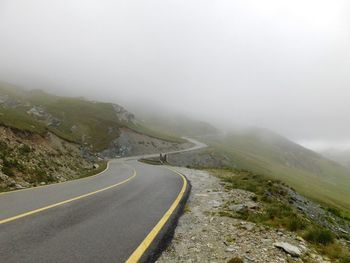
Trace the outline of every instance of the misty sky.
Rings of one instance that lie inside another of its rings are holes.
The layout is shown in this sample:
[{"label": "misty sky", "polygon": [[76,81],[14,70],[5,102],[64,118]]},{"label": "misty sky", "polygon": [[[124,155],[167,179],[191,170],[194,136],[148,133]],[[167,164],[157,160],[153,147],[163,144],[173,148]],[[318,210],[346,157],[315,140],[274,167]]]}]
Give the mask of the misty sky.
[{"label": "misty sky", "polygon": [[144,105],[158,105],[216,123],[243,124],[266,127],[296,140],[350,141],[350,1],[297,0],[255,1],[188,0],[126,1],[108,0],[0,0],[0,80],[30,88],[41,88],[60,94],[67,94],[122,103],[140,102]]}]

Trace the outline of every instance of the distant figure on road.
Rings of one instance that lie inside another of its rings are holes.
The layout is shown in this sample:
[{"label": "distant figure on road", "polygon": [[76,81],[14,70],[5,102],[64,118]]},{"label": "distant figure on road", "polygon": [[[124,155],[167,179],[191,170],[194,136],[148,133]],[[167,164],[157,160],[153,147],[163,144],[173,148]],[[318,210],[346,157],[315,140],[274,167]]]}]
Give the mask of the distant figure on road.
[{"label": "distant figure on road", "polygon": [[162,155],[162,153],[160,153],[160,157],[159,158],[161,163],[163,163],[167,162],[167,154]]}]

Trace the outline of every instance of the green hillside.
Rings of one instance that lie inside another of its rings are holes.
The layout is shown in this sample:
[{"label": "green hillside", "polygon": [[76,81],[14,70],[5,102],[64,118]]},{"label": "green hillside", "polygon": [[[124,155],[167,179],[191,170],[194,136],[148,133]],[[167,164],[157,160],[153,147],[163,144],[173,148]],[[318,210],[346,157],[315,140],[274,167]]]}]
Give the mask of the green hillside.
[{"label": "green hillside", "polygon": [[350,168],[350,150],[341,150],[333,149],[329,149],[321,152],[322,155],[331,160],[333,160],[349,168]]},{"label": "green hillside", "polygon": [[254,129],[249,131],[239,132],[232,133],[224,137],[207,139],[207,143],[217,151],[222,153],[229,158],[235,168],[250,170],[258,173],[267,175],[284,181],[295,188],[302,193],[318,201],[350,210],[350,170],[332,161],[325,158],[318,154],[288,140],[280,136],[264,130]]},{"label": "green hillside", "polygon": [[[220,160],[224,166],[228,165],[238,169],[244,169],[276,178],[284,181],[295,188],[300,192],[320,202],[350,210],[350,170],[336,163],[281,136],[266,130],[260,129],[249,129],[233,132],[225,136],[215,135],[219,133],[217,129],[209,124],[202,122],[195,121],[183,116],[172,116],[162,117],[161,113],[153,116],[144,116],[145,122],[165,132],[185,136],[193,137],[208,144],[211,147],[200,151],[209,158]],[[188,162],[191,162],[190,157],[188,157]],[[202,158],[197,155],[197,159]]]},{"label": "green hillside", "polygon": [[159,132],[145,127],[138,122],[133,115],[120,106],[115,104],[90,101],[80,98],[76,98],[62,97],[49,94],[39,90],[27,91],[5,84],[0,84],[0,124],[22,130],[27,130],[33,132],[42,133],[46,131],[50,131],[62,138],[73,142],[86,145],[95,151],[100,151],[106,148],[112,140],[118,138],[121,128],[128,128],[140,133],[165,140],[179,142],[183,142],[182,139]]},{"label": "green hillside", "polygon": [[217,134],[219,130],[210,124],[205,122],[196,120],[182,115],[174,115],[170,114],[163,116],[160,114],[148,114],[142,113],[145,124],[167,134],[172,134],[175,136],[198,136],[212,134]]}]

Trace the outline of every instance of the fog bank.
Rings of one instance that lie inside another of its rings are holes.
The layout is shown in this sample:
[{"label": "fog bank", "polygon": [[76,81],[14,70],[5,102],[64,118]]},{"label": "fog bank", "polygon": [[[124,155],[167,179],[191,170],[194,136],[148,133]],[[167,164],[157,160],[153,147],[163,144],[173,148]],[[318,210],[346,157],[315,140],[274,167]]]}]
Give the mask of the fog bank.
[{"label": "fog bank", "polygon": [[209,1],[155,0],[151,1],[69,0],[55,1],[33,0],[2,0],[0,4],[0,32],[1,38],[0,61],[0,80],[10,82],[26,88],[40,88],[59,94],[78,96],[120,103],[126,106],[151,105],[155,110],[163,109],[188,115],[226,127],[233,125],[247,125],[262,126],[301,142],[317,141],[330,142],[337,141],[344,142],[350,140],[350,77],[349,73],[350,65],[350,3],[346,1],[307,0],[283,1],[274,0]]}]

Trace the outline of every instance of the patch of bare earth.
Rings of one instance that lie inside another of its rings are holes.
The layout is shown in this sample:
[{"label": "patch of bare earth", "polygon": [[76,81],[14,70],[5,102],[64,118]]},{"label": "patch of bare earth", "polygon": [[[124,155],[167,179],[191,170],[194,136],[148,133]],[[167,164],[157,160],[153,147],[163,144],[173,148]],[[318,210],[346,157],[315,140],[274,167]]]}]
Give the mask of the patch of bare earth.
[{"label": "patch of bare earth", "polygon": [[[211,176],[208,172],[184,168],[176,168],[181,172],[186,175],[192,185],[192,190],[185,210],[185,214],[180,218],[174,237],[170,245],[162,254],[157,261],[158,263],[181,262],[210,262],[214,263],[227,262],[235,257],[242,259],[242,262],[303,262],[303,255],[308,254],[308,262],[325,262],[317,253],[307,246],[306,242],[301,238],[291,233],[284,230],[278,230],[238,219],[222,216],[219,214],[227,205],[227,200],[234,200],[238,204],[248,204],[252,205],[252,199],[253,193],[238,189],[226,190],[223,183],[218,178]],[[281,249],[276,247],[277,242],[283,242],[299,250],[300,256],[293,256]],[[259,202],[254,204],[259,207]]]}]

